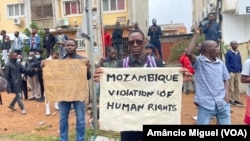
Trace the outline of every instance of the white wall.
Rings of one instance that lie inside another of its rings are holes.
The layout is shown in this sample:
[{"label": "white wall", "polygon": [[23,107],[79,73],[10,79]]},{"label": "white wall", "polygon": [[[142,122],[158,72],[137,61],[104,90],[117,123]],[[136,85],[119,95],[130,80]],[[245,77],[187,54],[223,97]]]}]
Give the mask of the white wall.
[{"label": "white wall", "polygon": [[223,13],[223,18],[222,31],[222,35],[223,41],[227,44],[231,43],[230,42],[230,41],[235,40],[239,43],[247,42],[250,38],[250,26],[249,28],[250,20],[250,16],[248,15],[242,16],[236,15],[232,13]]},{"label": "white wall", "polygon": [[223,10],[223,12],[228,11],[234,11],[236,7],[234,6],[236,5],[238,0],[223,0],[222,4],[223,3],[222,9],[223,8],[222,12]]}]

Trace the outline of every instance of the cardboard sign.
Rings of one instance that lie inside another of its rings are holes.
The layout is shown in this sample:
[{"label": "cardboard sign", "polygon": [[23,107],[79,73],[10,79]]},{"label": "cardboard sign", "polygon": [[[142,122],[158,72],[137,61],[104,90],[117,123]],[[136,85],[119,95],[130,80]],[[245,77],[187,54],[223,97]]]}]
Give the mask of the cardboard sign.
[{"label": "cardboard sign", "polygon": [[100,125],[100,129],[103,130],[122,131],[131,130],[139,131],[142,130],[142,124],[181,124],[181,101],[182,89],[183,77],[180,68],[103,68],[104,72],[100,79]]},{"label": "cardboard sign", "polygon": [[88,95],[87,74],[87,69],[85,60],[81,59],[67,59],[63,60],[46,60],[45,62],[45,66],[43,69],[43,74],[45,93],[46,99],[49,101],[83,101],[88,99]]}]

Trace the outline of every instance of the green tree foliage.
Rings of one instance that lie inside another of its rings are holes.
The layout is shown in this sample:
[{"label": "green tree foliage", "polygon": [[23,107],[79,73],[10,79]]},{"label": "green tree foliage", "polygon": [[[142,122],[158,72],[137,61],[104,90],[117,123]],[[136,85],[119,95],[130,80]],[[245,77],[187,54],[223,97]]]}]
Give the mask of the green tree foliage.
[{"label": "green tree foliage", "polygon": [[[182,40],[175,43],[172,48],[168,61],[168,63],[178,63],[179,58],[184,51],[184,49],[189,47],[189,43],[191,42],[191,39],[187,39],[189,40]],[[201,43],[205,40],[204,36],[202,35],[200,36],[199,36],[196,42],[196,44]],[[199,53],[196,49],[194,53],[194,54],[198,55]]]}]

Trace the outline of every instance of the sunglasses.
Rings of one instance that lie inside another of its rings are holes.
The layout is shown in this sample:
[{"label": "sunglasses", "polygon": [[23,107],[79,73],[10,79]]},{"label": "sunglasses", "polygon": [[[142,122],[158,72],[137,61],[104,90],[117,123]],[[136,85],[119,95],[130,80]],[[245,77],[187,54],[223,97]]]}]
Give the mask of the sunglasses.
[{"label": "sunglasses", "polygon": [[130,40],[132,41],[128,41],[128,45],[131,46],[133,46],[135,43],[139,46],[143,44],[143,40]]}]

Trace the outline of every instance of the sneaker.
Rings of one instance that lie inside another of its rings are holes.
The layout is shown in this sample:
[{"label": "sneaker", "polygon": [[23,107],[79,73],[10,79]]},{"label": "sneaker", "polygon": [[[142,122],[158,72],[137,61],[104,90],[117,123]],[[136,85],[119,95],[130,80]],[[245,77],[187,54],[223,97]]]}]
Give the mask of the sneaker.
[{"label": "sneaker", "polygon": [[46,108],[46,112],[45,115],[48,116],[51,114],[49,109]]},{"label": "sneaker", "polygon": [[26,110],[21,110],[21,114],[24,115],[26,115],[27,114]]},{"label": "sneaker", "polygon": [[241,101],[237,100],[236,100],[233,102],[237,105],[243,106],[244,105]]},{"label": "sneaker", "polygon": [[42,97],[40,98],[39,98],[34,99],[38,102],[44,102],[44,98]]},{"label": "sneaker", "polygon": [[34,97],[32,97],[28,100],[35,100],[37,98]]},{"label": "sneaker", "polygon": [[193,120],[197,121],[197,116],[195,116],[194,115]]},{"label": "sneaker", "polygon": [[229,102],[230,104],[235,106],[236,105],[235,101],[231,100]]},{"label": "sneaker", "polygon": [[13,106],[10,105],[7,107],[13,111],[17,111],[16,110]]},{"label": "sneaker", "polygon": [[48,116],[50,115],[50,110],[49,103],[45,103],[45,109],[46,107],[45,115]]}]

